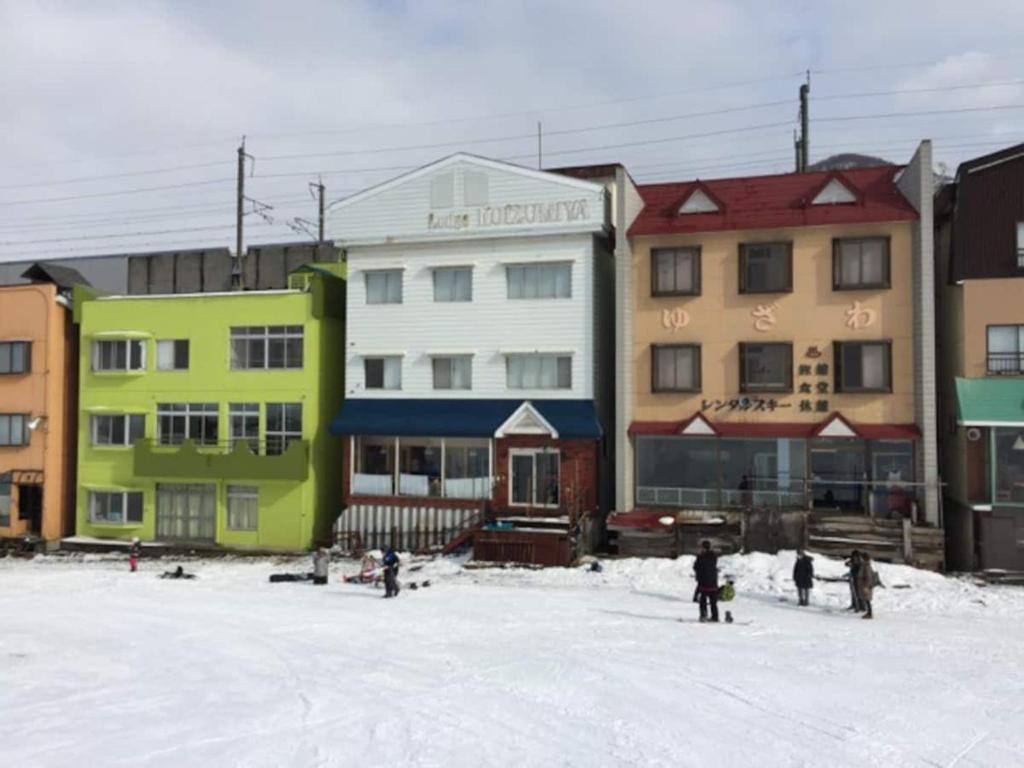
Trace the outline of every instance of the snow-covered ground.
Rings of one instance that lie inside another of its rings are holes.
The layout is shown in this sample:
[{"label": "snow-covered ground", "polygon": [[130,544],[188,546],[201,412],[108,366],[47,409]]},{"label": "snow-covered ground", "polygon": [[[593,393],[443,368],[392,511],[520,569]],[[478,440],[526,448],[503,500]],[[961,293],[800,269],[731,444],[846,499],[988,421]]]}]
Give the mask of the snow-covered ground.
[{"label": "snow-covered ground", "polygon": [[[373,587],[342,584],[337,576],[359,569],[350,561],[334,564],[331,585],[269,584],[273,571],[305,569],[306,561],[232,560],[188,562],[196,581],[163,581],[155,576],[174,562],[144,560],[141,573],[129,574],[124,558],[43,558],[0,562],[0,764],[12,766],[390,766],[883,766],[1024,766],[1024,588],[986,587],[897,566],[880,566],[885,589],[876,591],[876,621],[864,621],[843,611],[849,597],[845,583],[818,583],[810,609],[794,605],[790,554],[723,558],[723,572],[736,575],[739,596],[728,605],[738,623],[718,626],[697,624],[689,559],[605,561],[603,570],[466,570],[453,558],[428,562],[402,580],[430,580],[432,586],[385,601]],[[818,575],[840,576],[842,564],[817,558]]]}]

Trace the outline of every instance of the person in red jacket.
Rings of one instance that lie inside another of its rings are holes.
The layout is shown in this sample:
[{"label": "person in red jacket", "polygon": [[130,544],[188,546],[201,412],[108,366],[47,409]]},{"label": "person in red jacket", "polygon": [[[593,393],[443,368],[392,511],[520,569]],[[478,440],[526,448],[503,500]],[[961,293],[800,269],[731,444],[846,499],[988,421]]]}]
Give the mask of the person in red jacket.
[{"label": "person in red jacket", "polygon": [[134,537],[131,542],[129,549],[129,558],[130,572],[136,572],[138,568],[138,562],[141,555],[141,543],[138,537]]}]

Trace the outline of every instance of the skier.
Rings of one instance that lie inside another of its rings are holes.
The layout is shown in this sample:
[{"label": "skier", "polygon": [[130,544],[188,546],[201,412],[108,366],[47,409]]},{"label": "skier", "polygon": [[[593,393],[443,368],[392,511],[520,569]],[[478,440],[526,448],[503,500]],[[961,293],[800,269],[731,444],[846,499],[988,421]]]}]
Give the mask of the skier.
[{"label": "skier", "polygon": [[805,606],[809,605],[809,599],[810,591],[813,587],[814,571],[813,562],[813,558],[805,554],[803,550],[799,548],[793,570],[793,579],[798,590],[799,606]]},{"label": "skier", "polygon": [[858,583],[858,576],[861,565],[861,553],[857,550],[853,550],[845,563],[848,568],[848,578],[851,597],[851,604],[847,610],[852,611],[863,611],[863,602],[860,595]]},{"label": "skier", "polygon": [[701,543],[701,552],[695,557],[694,570],[699,598],[700,622],[708,622],[708,603],[710,603],[710,622],[719,622],[719,617],[717,604],[719,590],[718,579],[717,556],[712,550],[710,542],[706,540]]},{"label": "skier", "polygon": [[398,595],[400,589],[397,578],[400,562],[398,557],[393,548],[389,547],[383,558],[385,589],[385,598],[389,598]]},{"label": "skier", "polygon": [[860,565],[857,578],[858,593],[860,598],[862,610],[866,610],[862,617],[863,619],[873,619],[872,605],[873,589],[875,585],[876,575],[871,563],[871,559],[869,554],[865,552],[860,554]]},{"label": "skier", "polygon": [[330,556],[325,548],[319,546],[313,555],[313,585],[326,585],[328,581],[328,575],[330,560]]},{"label": "skier", "polygon": [[136,572],[138,568],[138,562],[141,555],[141,543],[139,537],[133,537],[128,551],[129,553],[129,558],[130,572]]}]

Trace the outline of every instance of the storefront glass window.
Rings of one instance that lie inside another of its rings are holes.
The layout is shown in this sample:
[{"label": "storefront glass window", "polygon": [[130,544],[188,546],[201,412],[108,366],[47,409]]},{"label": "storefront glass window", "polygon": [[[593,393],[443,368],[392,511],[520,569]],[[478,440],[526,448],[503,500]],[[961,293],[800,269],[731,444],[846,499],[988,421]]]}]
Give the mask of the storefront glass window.
[{"label": "storefront glass window", "polygon": [[995,428],[994,436],[995,502],[1024,506],[1024,429],[1016,428]]},{"label": "storefront glass window", "polygon": [[804,506],[804,482],[806,471],[806,441],[793,439],[730,439],[719,440],[723,502],[729,506],[753,507]]},{"label": "storefront glass window", "polygon": [[811,453],[811,472],[812,492],[814,507],[847,511],[861,511],[865,510],[866,496],[863,483],[866,478],[866,460],[865,441],[857,439],[817,439],[812,442]]},{"label": "storefront glass window", "polygon": [[716,438],[638,436],[637,441],[636,463],[637,467],[637,500],[639,504],[685,505],[708,506],[718,504],[718,471],[716,455]]},{"label": "storefront glass window", "polygon": [[915,487],[909,484],[915,481],[915,466],[913,441],[908,440],[876,440],[870,442],[873,513],[879,517],[899,518],[909,516],[915,496]]}]

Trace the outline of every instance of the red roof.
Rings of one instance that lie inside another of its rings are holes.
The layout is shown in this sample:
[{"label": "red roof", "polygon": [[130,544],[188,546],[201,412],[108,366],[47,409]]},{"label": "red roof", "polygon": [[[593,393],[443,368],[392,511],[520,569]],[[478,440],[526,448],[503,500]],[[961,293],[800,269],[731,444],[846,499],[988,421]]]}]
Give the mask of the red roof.
[{"label": "red roof", "polygon": [[[900,169],[896,166],[878,166],[840,171],[830,171],[642,185],[638,189],[646,205],[628,230],[631,236],[733,230],[765,229],[785,227],[916,220],[917,212],[900,192],[894,179]],[[811,201],[833,178],[846,186],[858,200],[853,203],[811,205]],[[680,207],[697,186],[706,191],[721,207],[718,212],[679,214]]]},{"label": "red roof", "polygon": [[[835,414],[818,423],[770,422],[745,423],[741,422],[708,422],[718,437],[775,438],[813,438],[827,424],[833,421]],[[861,439],[917,439],[921,433],[915,424],[869,424],[853,423],[842,419]],[[695,417],[691,417],[678,421],[633,421],[628,430],[629,435],[681,435],[686,426],[692,422]]]}]

